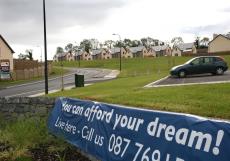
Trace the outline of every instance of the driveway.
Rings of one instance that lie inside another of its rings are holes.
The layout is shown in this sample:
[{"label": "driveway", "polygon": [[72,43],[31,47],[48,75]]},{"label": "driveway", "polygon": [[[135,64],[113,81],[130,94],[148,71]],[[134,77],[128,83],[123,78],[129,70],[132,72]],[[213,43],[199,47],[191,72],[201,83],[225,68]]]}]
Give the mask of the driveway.
[{"label": "driveway", "polygon": [[[103,69],[83,68],[70,68],[68,69],[72,72],[70,74],[64,75],[63,79],[64,81],[64,88],[66,89],[74,87],[75,78],[75,74],[79,74],[84,75],[85,83],[88,84],[114,79],[119,73],[119,71],[113,70]],[[40,81],[37,81],[29,83],[7,87],[3,89],[0,89],[0,97],[7,97],[26,96],[36,96],[43,95],[44,91],[45,83],[44,85],[44,80]],[[52,92],[57,91],[61,89],[61,77],[57,77],[48,80],[49,90],[49,92]]]},{"label": "driveway", "polygon": [[146,87],[156,87],[173,86],[189,85],[202,84],[208,84],[225,83],[230,83],[230,71],[226,71],[223,75],[210,75],[212,74],[198,75],[188,76],[185,78],[180,78],[168,76],[164,78],[157,81],[151,83],[145,86]]}]

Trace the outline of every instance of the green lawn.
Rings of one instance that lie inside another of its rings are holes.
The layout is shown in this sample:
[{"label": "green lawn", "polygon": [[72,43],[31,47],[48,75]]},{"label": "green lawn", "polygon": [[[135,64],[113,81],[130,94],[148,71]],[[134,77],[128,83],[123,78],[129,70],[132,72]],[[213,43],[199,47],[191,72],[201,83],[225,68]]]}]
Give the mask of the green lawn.
[{"label": "green lawn", "polygon": [[[148,89],[143,88],[143,86],[168,75],[169,69],[175,64],[180,64],[191,58],[187,57],[178,57],[174,58],[163,57],[159,58],[131,59],[122,60],[122,71],[118,78],[119,79],[101,83],[97,83],[91,86],[50,94],[51,97],[57,97],[61,96],[92,100],[110,103],[126,105],[161,110],[173,111],[178,112],[182,112],[204,116],[230,119],[230,83],[222,84],[200,85],[173,87],[150,88]],[[81,67],[91,67],[104,68],[117,69],[119,68],[118,59],[108,60],[92,61],[88,62],[84,61],[81,62]],[[78,66],[78,62],[65,62],[64,65],[69,67]],[[226,56],[225,59],[230,65],[230,56]]]}]

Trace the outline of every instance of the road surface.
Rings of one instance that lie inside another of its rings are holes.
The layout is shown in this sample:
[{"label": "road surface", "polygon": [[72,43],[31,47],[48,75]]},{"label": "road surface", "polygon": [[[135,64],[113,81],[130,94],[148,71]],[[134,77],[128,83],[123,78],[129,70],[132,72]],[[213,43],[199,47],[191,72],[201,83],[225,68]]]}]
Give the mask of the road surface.
[{"label": "road surface", "polygon": [[[64,78],[64,87],[66,88],[72,86],[74,86],[75,78],[75,74],[80,74],[84,75],[85,80],[85,84],[108,80],[115,78],[118,73],[117,71],[107,70],[109,69],[103,69],[77,68],[67,68],[70,70],[70,74],[65,75]],[[44,80],[40,81],[35,82],[18,85],[7,87],[3,89],[0,90],[0,97],[18,97],[33,96],[39,94],[44,93],[45,83],[44,85]],[[57,77],[55,78],[49,79],[48,83],[49,87],[49,91],[53,91],[60,90],[61,88],[61,77]]]},{"label": "road surface", "polygon": [[144,87],[158,87],[175,86],[187,85],[204,84],[208,84],[225,83],[230,83],[230,71],[226,71],[223,75],[214,75],[208,74],[196,75],[188,76],[185,78],[180,78],[168,76],[167,77],[157,81],[149,84]]}]

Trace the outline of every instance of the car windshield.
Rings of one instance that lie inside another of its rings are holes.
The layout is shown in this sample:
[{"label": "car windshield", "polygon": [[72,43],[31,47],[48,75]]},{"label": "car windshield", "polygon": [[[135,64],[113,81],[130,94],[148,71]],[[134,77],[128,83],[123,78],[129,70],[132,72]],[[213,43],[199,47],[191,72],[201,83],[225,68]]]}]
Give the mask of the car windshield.
[{"label": "car windshield", "polygon": [[197,57],[192,59],[191,59],[184,64],[189,64],[196,59],[197,59]]}]

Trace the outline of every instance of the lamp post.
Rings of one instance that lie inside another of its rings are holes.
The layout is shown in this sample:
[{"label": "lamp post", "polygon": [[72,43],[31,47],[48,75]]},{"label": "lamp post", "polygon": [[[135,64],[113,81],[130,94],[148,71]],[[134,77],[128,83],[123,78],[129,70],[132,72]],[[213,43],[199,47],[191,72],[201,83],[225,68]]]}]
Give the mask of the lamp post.
[{"label": "lamp post", "polygon": [[43,13],[44,29],[44,48],[45,64],[44,72],[45,74],[45,94],[48,94],[48,70],[47,55],[47,46],[46,31],[46,13],[45,4],[45,0],[43,0]]},{"label": "lamp post", "polygon": [[80,67],[80,46],[77,45],[77,42],[75,42],[76,45],[74,50],[75,52],[75,56],[77,56],[78,63],[78,67]]},{"label": "lamp post", "polygon": [[80,50],[79,48],[77,52],[78,52],[77,58],[78,56],[78,65],[80,68],[80,58],[81,60],[80,54]]},{"label": "lamp post", "polygon": [[39,48],[40,48],[40,62],[42,62],[42,47],[39,45],[35,46]]},{"label": "lamp post", "polygon": [[120,45],[120,53],[119,57],[120,61],[120,72],[121,70],[121,36],[118,34],[114,34],[116,33],[112,34],[113,35],[118,36],[119,37]]}]

